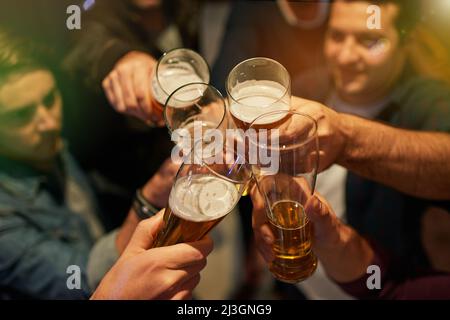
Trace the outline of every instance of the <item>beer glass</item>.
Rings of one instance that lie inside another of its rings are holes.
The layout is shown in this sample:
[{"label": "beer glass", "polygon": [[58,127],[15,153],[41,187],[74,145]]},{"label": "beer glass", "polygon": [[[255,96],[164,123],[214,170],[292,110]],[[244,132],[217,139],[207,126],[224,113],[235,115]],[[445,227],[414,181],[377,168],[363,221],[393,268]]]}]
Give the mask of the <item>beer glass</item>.
[{"label": "beer glass", "polygon": [[179,88],[172,93],[167,100],[164,109],[164,117],[167,128],[172,136],[172,140],[176,143],[176,147],[173,151],[173,159],[176,157],[184,157],[189,154],[197,140],[202,140],[206,143],[217,140],[221,141],[225,141],[228,123],[225,100],[219,91],[211,85],[206,83],[190,83]]},{"label": "beer glass", "polygon": [[305,213],[306,202],[313,195],[318,167],[318,148],[317,125],[316,121],[307,115],[291,111],[277,111],[259,116],[255,119],[250,128],[269,121],[275,117],[285,120],[267,131],[267,137],[263,139],[260,136],[250,141],[250,145],[257,146],[258,154],[270,153],[277,156],[276,166],[269,166],[258,159],[252,168],[258,188],[264,199],[268,224],[274,236],[274,242],[272,248],[275,257],[269,268],[274,277],[283,282],[296,283],[308,278],[316,270],[317,260],[311,248],[312,234],[312,226]]},{"label": "beer glass", "polygon": [[169,202],[164,214],[164,227],[157,235],[153,247],[167,246],[183,242],[197,241],[203,237],[232,211],[241,197],[242,192],[252,177],[251,167],[245,161],[244,157],[237,154],[235,150],[223,145],[206,144],[202,141],[198,141],[192,151],[195,161],[182,164],[178,172],[169,197]]},{"label": "beer glass", "polygon": [[[256,57],[244,61],[235,66],[229,74],[226,83],[226,88],[230,112],[232,118],[236,127],[246,130],[253,121],[260,115],[274,111],[290,109],[291,87],[291,82],[289,74],[285,67],[276,61],[268,58]],[[277,114],[271,118],[260,119],[257,124],[263,127],[269,127],[279,121],[281,115]],[[262,121],[268,121],[263,123]]]},{"label": "beer glass", "polygon": [[152,103],[152,108],[157,115],[162,116],[163,108],[169,95],[183,85],[194,82],[202,82],[209,83],[210,79],[210,73],[208,64],[199,54],[189,49],[183,48],[178,48],[165,53],[158,61],[156,66],[153,71],[151,81]]}]

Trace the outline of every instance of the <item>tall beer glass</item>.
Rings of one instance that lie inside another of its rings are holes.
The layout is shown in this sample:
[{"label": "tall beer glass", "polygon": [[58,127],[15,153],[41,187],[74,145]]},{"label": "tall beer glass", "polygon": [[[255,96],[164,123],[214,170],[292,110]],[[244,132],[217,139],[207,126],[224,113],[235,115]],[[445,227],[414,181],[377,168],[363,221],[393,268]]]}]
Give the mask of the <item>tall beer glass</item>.
[{"label": "tall beer glass", "polygon": [[[290,110],[291,88],[291,82],[289,74],[285,67],[276,61],[268,58],[258,57],[246,60],[235,66],[229,74],[226,83],[226,88],[231,116],[234,122],[236,127],[246,130],[255,119],[263,114],[279,110]],[[276,114],[271,118],[267,117],[259,120],[257,124],[263,127],[270,126],[280,120],[281,114]]]},{"label": "tall beer glass", "polygon": [[243,156],[239,155],[235,151],[224,146],[217,151],[212,144],[204,144],[202,140],[195,144],[193,152],[195,161],[191,163],[191,157],[187,157],[188,163],[183,163],[178,172],[169,197],[169,203],[164,214],[164,227],[159,233],[154,243],[154,247],[166,246],[184,242],[190,242],[199,240],[204,236],[233,210],[240,198],[242,193],[252,176],[251,168],[245,161]]},{"label": "tall beer glass", "polygon": [[209,83],[210,79],[210,71],[207,62],[197,53],[189,49],[183,48],[178,48],[165,53],[158,61],[156,66],[152,74],[151,84],[152,100],[152,107],[155,113],[162,117],[163,108],[168,97],[178,88],[186,84],[194,82],[202,82]]},{"label": "tall beer glass", "polygon": [[[311,249],[312,231],[312,226],[305,214],[304,208],[308,199],[313,196],[318,165],[318,148],[317,125],[315,120],[307,115],[291,111],[277,111],[259,116],[251,125],[252,129],[260,123],[264,123],[274,118],[284,119],[281,123],[267,131],[268,139],[251,140],[250,144],[256,143],[259,154],[267,152],[279,155],[278,168],[269,167],[257,160],[257,165],[252,167],[259,191],[265,200],[265,204],[268,223],[274,236],[273,252],[275,257],[269,267],[274,277],[281,281],[292,283],[299,282],[307,278],[316,270],[317,260]],[[273,143],[273,137],[277,138],[278,143]]]}]

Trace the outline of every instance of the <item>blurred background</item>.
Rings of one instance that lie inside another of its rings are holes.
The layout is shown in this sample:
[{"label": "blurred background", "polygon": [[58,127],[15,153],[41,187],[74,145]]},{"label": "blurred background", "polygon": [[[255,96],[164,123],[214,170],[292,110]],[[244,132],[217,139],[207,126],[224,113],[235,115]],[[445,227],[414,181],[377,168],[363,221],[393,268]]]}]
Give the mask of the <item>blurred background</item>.
[{"label": "blurred background", "polygon": [[[382,16],[382,23],[391,24],[401,39],[398,44],[383,35],[376,39],[370,32],[349,40],[346,53],[333,60],[333,55],[325,50],[325,42],[346,46],[345,34],[330,33],[330,21],[350,20],[337,11],[332,16],[334,3],[327,1],[130,0],[2,0],[0,4],[0,30],[34,45],[29,54],[41,57],[53,72],[63,100],[63,134],[67,147],[87,176],[97,198],[105,231],[110,231],[120,226],[126,217],[135,191],[154,175],[173,148],[167,129],[150,127],[134,117],[118,113],[109,103],[101,84],[119,60],[129,52],[141,51],[157,59],[165,52],[176,47],[187,47],[197,51],[206,59],[211,69],[211,83],[226,96],[225,81],[230,70],[242,60],[257,56],[269,57],[283,64],[291,75],[293,95],[319,101],[338,110],[376,119],[396,94],[403,95],[398,101],[405,104],[407,93],[393,90],[415,77],[440,83],[441,92],[445,92],[450,84],[450,0],[394,1],[373,1],[378,5],[395,4],[403,14],[401,22]],[[338,215],[364,234],[368,234],[399,254],[414,258],[414,264],[432,264],[440,270],[450,271],[449,245],[450,229],[446,218],[427,220],[424,209],[405,224],[406,214],[415,202],[370,184],[365,194],[357,194],[358,187],[348,188],[348,182],[364,183],[356,177],[347,176],[346,169],[335,167],[319,175],[317,189],[329,199]],[[352,299],[329,281],[320,266],[313,277],[298,285],[289,285],[274,280],[254,246],[251,225],[251,203],[248,197],[243,197],[238,207],[212,233],[216,248],[208,259],[208,266],[202,273],[202,280],[195,292],[196,299]],[[388,82],[386,70],[400,69],[399,76],[383,97],[362,103],[369,112],[360,112],[339,97],[333,66],[340,72],[343,79],[354,71],[358,50],[366,50],[361,59],[366,59],[370,70],[366,76],[375,84]],[[81,10],[80,29],[69,30],[67,23],[72,16],[67,10],[73,4]],[[390,201],[399,213],[393,218],[393,209],[379,214],[378,201]],[[406,52],[405,68],[396,60],[397,47]],[[425,225],[441,235],[437,244],[433,244],[437,237],[423,234]],[[20,286],[19,293],[34,298],[43,297],[28,294],[26,286]],[[8,268],[3,264],[0,277],[7,278]],[[378,212],[381,222],[373,223],[374,212]],[[417,122],[421,122],[422,112],[416,112]],[[9,281],[0,282],[7,292]],[[431,238],[426,246],[421,241],[425,238]],[[428,83],[419,82],[422,90]],[[0,54],[6,50],[0,44]],[[441,119],[450,124],[449,117]],[[355,211],[363,212],[355,218]],[[420,107],[428,108],[425,101]],[[422,101],[424,94],[415,100]],[[368,5],[373,2],[358,1]]]}]

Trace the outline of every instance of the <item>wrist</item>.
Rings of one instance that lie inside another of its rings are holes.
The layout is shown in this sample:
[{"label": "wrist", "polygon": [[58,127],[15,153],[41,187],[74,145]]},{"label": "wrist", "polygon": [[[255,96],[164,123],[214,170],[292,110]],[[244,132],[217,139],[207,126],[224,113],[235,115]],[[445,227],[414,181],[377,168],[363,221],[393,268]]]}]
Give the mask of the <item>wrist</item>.
[{"label": "wrist", "polygon": [[115,243],[116,248],[119,254],[123,252],[127,245],[133,233],[141,219],[140,220],[136,213],[134,209],[131,209],[128,214],[128,215],[126,219],[118,231],[116,236]]},{"label": "wrist", "polygon": [[347,114],[338,113],[338,118],[337,124],[338,138],[341,145],[340,149],[340,153],[338,155],[336,162],[337,163],[343,166],[352,159],[352,148],[354,147],[355,127],[355,117]]},{"label": "wrist", "polygon": [[338,245],[329,254],[324,256],[321,260],[328,276],[335,281],[339,283],[346,283],[354,281],[366,274],[367,267],[370,265],[373,259],[373,251],[367,241],[349,226],[343,225],[340,234],[340,239]]},{"label": "wrist", "polygon": [[153,192],[154,188],[146,186],[140,189],[141,193],[141,194],[145,199],[146,201],[155,206],[158,206],[158,203],[156,194]]},{"label": "wrist", "polygon": [[135,194],[133,201],[133,205],[132,208],[136,215],[140,220],[146,219],[154,215],[160,211],[162,209],[155,205],[154,204],[153,200],[152,202],[153,197],[149,197],[143,193],[143,190],[139,189],[138,189]]}]

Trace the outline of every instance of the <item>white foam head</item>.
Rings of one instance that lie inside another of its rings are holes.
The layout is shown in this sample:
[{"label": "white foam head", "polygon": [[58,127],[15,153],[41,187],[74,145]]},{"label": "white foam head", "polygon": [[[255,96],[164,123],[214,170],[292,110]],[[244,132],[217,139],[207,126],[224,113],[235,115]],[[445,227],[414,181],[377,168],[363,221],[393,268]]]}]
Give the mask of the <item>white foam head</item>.
[{"label": "white foam head", "polygon": [[[277,82],[265,80],[250,80],[239,84],[233,88],[231,95],[233,99],[230,106],[230,111],[234,117],[247,123],[250,123],[263,114],[275,111],[288,111],[290,108],[290,98],[288,94],[286,94],[286,88]],[[284,114],[276,114],[270,117],[267,117],[256,122],[256,124],[269,124],[277,121],[283,118]]]},{"label": "white foam head", "polygon": [[[190,64],[186,62],[181,62],[175,66],[168,65],[166,66],[161,66],[158,72],[158,80],[155,75],[152,80],[152,86],[154,97],[160,104],[164,105],[169,95],[173,93],[177,89],[184,85],[195,82],[204,82],[204,80],[198,75]],[[192,101],[202,95],[198,90],[185,91],[179,98],[183,101]]]},{"label": "white foam head", "polygon": [[236,188],[232,183],[212,175],[197,174],[190,176],[186,176],[179,179],[173,187],[169,199],[169,205],[175,215],[186,220],[198,222],[213,220],[221,218],[230,212],[234,207],[238,200],[238,192]]}]

